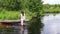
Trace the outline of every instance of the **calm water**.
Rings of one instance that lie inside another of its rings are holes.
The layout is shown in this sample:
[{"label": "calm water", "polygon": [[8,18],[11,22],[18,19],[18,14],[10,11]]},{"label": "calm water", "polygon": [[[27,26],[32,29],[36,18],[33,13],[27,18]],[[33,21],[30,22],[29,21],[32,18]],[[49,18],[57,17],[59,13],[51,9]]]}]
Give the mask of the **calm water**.
[{"label": "calm water", "polygon": [[[42,20],[43,25],[44,23],[43,32],[42,30],[41,34],[60,34],[60,14],[52,15],[54,14],[48,14],[44,16]],[[18,29],[18,26],[13,26],[17,28],[13,31],[15,32],[9,32],[15,34],[17,33],[17,34],[21,31],[19,30],[15,30]],[[28,31],[26,27],[24,33],[27,34],[28,32]],[[4,34],[4,32],[0,32],[0,34]],[[3,31],[4,31],[4,30],[3,29]],[[17,32],[16,33],[16,31],[17,31]],[[7,31],[7,33],[8,33],[8,32]]]},{"label": "calm water", "polygon": [[45,15],[42,20],[43,24],[44,22],[44,27],[42,33],[40,34],[60,34],[60,14],[52,15],[54,14],[47,14],[49,15]]}]

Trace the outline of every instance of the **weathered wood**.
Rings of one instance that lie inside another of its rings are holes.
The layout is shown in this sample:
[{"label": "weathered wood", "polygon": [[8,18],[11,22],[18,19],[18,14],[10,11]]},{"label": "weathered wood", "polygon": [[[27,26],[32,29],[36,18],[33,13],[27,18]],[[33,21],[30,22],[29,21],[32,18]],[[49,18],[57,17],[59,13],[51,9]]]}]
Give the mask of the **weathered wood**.
[{"label": "weathered wood", "polygon": [[[0,23],[20,23],[22,21],[20,20],[0,20]],[[30,20],[27,19],[23,22],[28,22]]]}]

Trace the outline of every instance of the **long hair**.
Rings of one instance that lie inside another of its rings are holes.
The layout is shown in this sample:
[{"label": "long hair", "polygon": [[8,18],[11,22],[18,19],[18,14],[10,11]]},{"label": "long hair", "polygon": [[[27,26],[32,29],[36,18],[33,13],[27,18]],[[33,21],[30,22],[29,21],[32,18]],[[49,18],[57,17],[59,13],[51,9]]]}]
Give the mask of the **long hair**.
[{"label": "long hair", "polygon": [[21,13],[24,17],[24,11],[22,9]]}]

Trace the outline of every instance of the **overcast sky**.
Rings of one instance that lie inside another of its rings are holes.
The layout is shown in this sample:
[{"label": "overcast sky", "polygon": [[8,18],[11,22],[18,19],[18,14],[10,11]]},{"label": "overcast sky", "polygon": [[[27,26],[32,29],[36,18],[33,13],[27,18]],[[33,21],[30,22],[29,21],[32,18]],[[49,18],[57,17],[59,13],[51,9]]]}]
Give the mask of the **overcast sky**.
[{"label": "overcast sky", "polygon": [[41,0],[44,1],[44,4],[60,4],[60,0]]}]

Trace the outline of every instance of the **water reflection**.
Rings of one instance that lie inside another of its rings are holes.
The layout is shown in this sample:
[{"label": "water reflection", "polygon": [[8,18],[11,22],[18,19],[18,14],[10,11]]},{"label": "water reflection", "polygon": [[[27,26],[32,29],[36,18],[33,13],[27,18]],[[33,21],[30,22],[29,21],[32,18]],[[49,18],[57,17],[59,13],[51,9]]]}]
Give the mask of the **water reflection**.
[{"label": "water reflection", "polygon": [[42,21],[44,24],[45,25],[43,29],[42,34],[60,34],[60,14],[56,14],[55,17],[53,14],[49,14],[49,16],[46,15],[44,16]]}]

